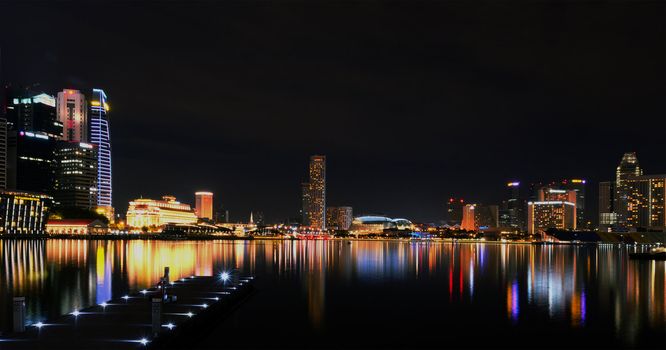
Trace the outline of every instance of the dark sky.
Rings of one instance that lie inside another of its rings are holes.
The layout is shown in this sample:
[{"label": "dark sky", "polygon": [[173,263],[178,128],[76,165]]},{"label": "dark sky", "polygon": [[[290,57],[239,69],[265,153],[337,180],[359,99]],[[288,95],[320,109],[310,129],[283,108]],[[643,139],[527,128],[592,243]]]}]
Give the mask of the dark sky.
[{"label": "dark sky", "polygon": [[666,173],[666,49],[665,10],[663,1],[551,1],[317,1],[313,0],[277,1],[12,1],[0,0],[0,33],[5,81],[22,84],[40,83],[43,90],[53,93],[62,88],[105,88],[111,105],[115,207],[124,213],[128,200],[140,196],[156,197],[168,192],[191,204],[195,189],[214,190],[217,203],[228,207],[234,220],[247,219],[250,210],[262,210],[270,221],[298,215],[301,182],[306,179],[308,156],[323,153],[328,157],[328,205],[352,205],[357,213],[381,213],[424,221],[442,220],[444,200],[452,195],[489,203],[500,201],[507,180],[546,180],[563,177],[583,177],[591,181],[589,205],[596,208],[596,181],[611,179],[624,151],[636,151],[646,173]]}]

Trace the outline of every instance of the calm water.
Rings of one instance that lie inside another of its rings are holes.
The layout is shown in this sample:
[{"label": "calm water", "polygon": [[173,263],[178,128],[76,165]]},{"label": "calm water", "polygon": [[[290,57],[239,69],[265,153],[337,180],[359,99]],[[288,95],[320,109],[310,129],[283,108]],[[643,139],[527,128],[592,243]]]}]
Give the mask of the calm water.
[{"label": "calm water", "polygon": [[222,322],[210,336],[196,341],[195,346],[213,348],[228,347],[438,347],[666,347],[666,267],[664,262],[628,260],[626,248],[399,242],[278,241],[231,242],[99,241],[50,240],[46,241],[0,241],[0,287],[2,330],[10,327],[12,295],[27,296],[29,318],[34,322],[59,315],[149,286],[158,280],[165,266],[170,266],[173,277],[214,274],[235,266],[258,277],[258,292],[231,317]]}]

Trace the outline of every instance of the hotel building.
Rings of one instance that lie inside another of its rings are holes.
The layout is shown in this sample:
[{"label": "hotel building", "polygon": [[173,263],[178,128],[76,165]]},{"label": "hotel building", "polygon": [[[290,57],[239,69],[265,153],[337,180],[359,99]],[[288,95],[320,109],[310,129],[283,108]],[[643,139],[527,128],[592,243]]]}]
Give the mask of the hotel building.
[{"label": "hotel building", "polygon": [[212,220],[213,218],[213,192],[208,192],[200,191],[195,193],[195,213],[198,218]]},{"label": "hotel building", "polygon": [[462,218],[461,229],[465,230],[470,231],[476,230],[475,215],[475,204],[468,204],[463,207]]},{"label": "hotel building", "polygon": [[163,196],[162,200],[146,199],[140,198],[130,202],[126,217],[128,226],[135,228],[152,227],[160,228],[168,224],[197,224],[197,218],[190,205],[178,202],[175,197],[169,196]]},{"label": "hotel building", "polygon": [[47,218],[47,214],[52,202],[52,197],[44,194],[39,194],[14,191],[2,191],[0,194],[0,234],[41,234],[45,233],[45,227]]},{"label": "hotel building", "polygon": [[575,203],[559,200],[552,201],[546,201],[528,202],[528,234],[534,234],[541,233],[550,228],[563,229],[576,229],[576,214],[575,216],[576,207]]},{"label": "hotel building", "polygon": [[624,180],[627,190],[627,217],[626,226],[632,229],[638,229],[657,230],[661,231],[666,230],[666,175],[648,175],[631,177]]},{"label": "hotel building", "polygon": [[628,152],[623,155],[620,163],[616,169],[615,193],[615,203],[614,208],[617,215],[617,223],[620,228],[627,228],[627,223],[629,202],[628,198],[630,191],[627,180],[631,177],[640,176],[643,174],[642,170],[639,165],[635,152]]},{"label": "hotel building", "polygon": [[310,157],[309,172],[309,182],[303,185],[303,207],[304,225],[319,229],[326,229],[326,157],[321,155],[316,155]]}]

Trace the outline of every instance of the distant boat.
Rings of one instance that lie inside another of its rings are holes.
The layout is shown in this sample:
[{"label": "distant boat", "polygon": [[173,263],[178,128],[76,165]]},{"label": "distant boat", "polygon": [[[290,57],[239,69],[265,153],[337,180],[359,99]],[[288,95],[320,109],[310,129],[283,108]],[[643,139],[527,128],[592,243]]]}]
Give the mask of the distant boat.
[{"label": "distant boat", "polygon": [[630,253],[629,256],[631,259],[642,260],[666,260],[666,248],[664,247],[659,247],[657,248],[653,248],[650,252],[636,253]]}]

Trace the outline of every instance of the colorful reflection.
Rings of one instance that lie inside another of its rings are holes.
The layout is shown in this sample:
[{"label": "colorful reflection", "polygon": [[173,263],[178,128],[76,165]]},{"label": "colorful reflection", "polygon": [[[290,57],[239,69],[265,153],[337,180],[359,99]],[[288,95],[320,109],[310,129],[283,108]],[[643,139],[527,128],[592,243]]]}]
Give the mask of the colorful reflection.
[{"label": "colorful reflection", "polygon": [[[381,290],[390,284],[406,287],[400,291],[384,289],[402,300],[420,297],[425,292],[440,308],[455,307],[502,311],[497,320],[515,328],[533,316],[564,323],[571,328],[590,327],[590,315],[596,315],[595,322],[611,322],[611,327],[629,343],[647,329],[663,332],[666,315],[665,290],[666,268],[664,262],[638,262],[627,260],[626,249],[615,247],[542,246],[501,244],[458,244],[423,242],[371,241],[192,241],[182,242],[154,241],[2,240],[0,246],[0,297],[7,302],[14,296],[25,296],[28,301],[28,313],[32,321],[43,320],[156,284],[168,265],[173,279],[194,275],[211,275],[236,267],[261,278],[298,283],[301,287],[303,302],[312,329],[325,330],[327,317],[326,304],[338,296],[330,289],[364,288]],[[7,329],[11,319],[9,304],[2,304],[2,329]]]}]

